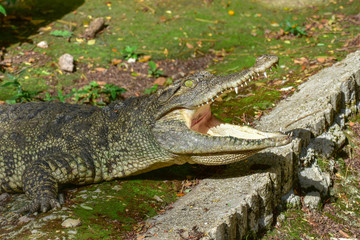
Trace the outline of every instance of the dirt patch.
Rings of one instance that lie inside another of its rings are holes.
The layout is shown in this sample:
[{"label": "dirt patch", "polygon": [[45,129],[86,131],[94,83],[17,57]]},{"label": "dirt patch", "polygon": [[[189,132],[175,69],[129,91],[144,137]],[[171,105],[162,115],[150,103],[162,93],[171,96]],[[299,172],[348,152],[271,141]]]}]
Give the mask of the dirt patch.
[{"label": "dirt patch", "polygon": [[[309,209],[303,209],[306,214],[306,219],[309,224],[313,227],[311,231],[315,234],[321,237],[321,239],[327,239],[330,235],[337,238],[349,238],[351,237],[356,238],[360,237],[360,229],[357,227],[344,221],[340,222],[338,218],[339,216],[339,211],[332,203],[324,204],[323,212],[310,211]],[[350,220],[357,220],[352,217],[351,214],[346,214],[346,217]]]},{"label": "dirt patch", "polygon": [[[107,83],[114,84],[127,90],[123,95],[124,97],[137,96],[142,95],[145,89],[149,88],[156,83],[157,79],[148,75],[148,68],[149,70],[148,62],[141,62],[129,63],[125,61],[121,61],[119,64],[110,66],[107,70],[102,68],[98,69],[89,68],[86,64],[81,64],[78,70],[85,74],[85,79],[84,77],[75,81],[75,88],[79,88],[90,83],[90,82],[94,81],[102,83]],[[164,77],[174,80],[187,76],[197,71],[206,69],[213,61],[214,56],[206,55],[201,57],[185,60],[180,60],[168,59],[156,62],[160,70],[164,72]],[[71,90],[70,88],[66,90]]]}]

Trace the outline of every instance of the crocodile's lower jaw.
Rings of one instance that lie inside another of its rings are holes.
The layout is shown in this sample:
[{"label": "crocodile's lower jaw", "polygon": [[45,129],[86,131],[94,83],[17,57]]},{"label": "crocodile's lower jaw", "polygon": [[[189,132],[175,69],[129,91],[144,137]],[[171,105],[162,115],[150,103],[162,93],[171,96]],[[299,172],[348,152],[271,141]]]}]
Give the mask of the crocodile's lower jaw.
[{"label": "crocodile's lower jaw", "polygon": [[211,109],[210,104],[207,104],[196,109],[182,109],[180,110],[186,122],[187,127],[193,131],[211,136],[232,136],[241,139],[263,139],[271,137],[275,137],[282,134],[264,132],[257,130],[247,126],[242,126],[225,123],[222,122],[213,116]]}]

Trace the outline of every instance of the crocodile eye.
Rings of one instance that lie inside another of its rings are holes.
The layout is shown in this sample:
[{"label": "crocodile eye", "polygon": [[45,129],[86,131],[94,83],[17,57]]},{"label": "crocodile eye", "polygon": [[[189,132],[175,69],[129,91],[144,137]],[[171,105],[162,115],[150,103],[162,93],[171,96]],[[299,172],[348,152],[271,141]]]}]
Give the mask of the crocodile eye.
[{"label": "crocodile eye", "polygon": [[187,80],[186,82],[185,80],[185,85],[186,87],[190,87],[191,88],[195,86],[194,81],[192,80]]}]

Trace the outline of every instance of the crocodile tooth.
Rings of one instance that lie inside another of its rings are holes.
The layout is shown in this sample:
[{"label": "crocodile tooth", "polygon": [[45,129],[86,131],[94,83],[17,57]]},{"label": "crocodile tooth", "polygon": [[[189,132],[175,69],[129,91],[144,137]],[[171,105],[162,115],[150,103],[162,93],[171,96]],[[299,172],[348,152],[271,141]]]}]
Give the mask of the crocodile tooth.
[{"label": "crocodile tooth", "polygon": [[267,73],[265,72],[263,72],[264,75],[267,79]]},{"label": "crocodile tooth", "polygon": [[243,87],[243,84],[241,84],[241,87]]},{"label": "crocodile tooth", "polygon": [[252,80],[254,78],[252,74],[251,77]]},{"label": "crocodile tooth", "polygon": [[259,76],[259,73],[257,71],[257,76]]},{"label": "crocodile tooth", "polygon": [[219,97],[216,93],[216,98],[220,98]]},{"label": "crocodile tooth", "polygon": [[235,91],[237,95],[238,93],[238,87],[235,87]]},{"label": "crocodile tooth", "polygon": [[209,104],[208,100],[206,103],[207,104]]},{"label": "crocodile tooth", "polygon": [[246,87],[248,85],[246,81],[245,83]]},{"label": "crocodile tooth", "polygon": [[212,97],[211,101],[214,102],[214,99]]}]

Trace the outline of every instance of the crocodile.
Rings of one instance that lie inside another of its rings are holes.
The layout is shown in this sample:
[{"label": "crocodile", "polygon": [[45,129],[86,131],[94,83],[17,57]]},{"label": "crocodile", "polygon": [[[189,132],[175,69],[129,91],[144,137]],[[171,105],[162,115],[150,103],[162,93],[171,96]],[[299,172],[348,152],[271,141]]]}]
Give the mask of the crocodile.
[{"label": "crocodile", "polygon": [[24,192],[30,200],[19,212],[24,213],[44,212],[62,205],[64,198],[59,189],[68,184],[80,185],[96,183],[137,174],[172,165],[188,163],[194,164],[217,165],[227,164],[244,159],[265,148],[285,145],[291,141],[291,136],[278,132],[263,132],[250,127],[224,123],[213,116],[210,105],[228,91],[237,91],[261,73],[266,75],[266,71],[278,65],[278,56],[263,55],[258,58],[253,66],[240,72],[222,76],[216,76],[203,70],[190,76],[177,80],[173,84],[150,95],[129,98],[124,101],[116,101],[103,108],[87,105],[80,105],[57,102],[37,102],[0,105],[0,193],[8,193]]}]

